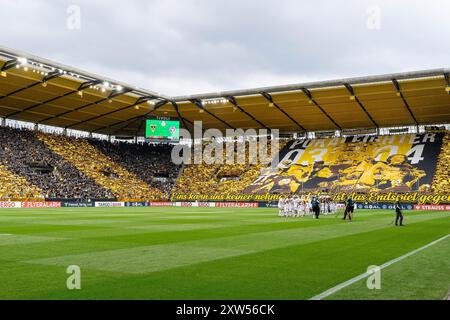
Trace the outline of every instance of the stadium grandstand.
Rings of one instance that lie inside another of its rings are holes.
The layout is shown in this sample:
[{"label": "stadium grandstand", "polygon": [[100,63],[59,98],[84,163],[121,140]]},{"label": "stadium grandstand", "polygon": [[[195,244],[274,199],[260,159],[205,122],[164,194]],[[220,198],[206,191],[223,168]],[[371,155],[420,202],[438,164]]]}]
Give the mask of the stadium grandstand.
[{"label": "stadium grandstand", "polygon": [[[208,200],[208,194],[274,194],[312,192],[396,192],[445,193],[449,190],[448,172],[450,165],[450,139],[448,131],[450,120],[450,70],[442,69],[355,78],[187,96],[171,97],[96,75],[28,54],[0,47],[0,186],[0,198],[4,201],[23,200],[136,201],[196,200],[196,194]],[[194,133],[196,121],[201,121],[202,129],[235,129],[279,129],[283,138],[279,143],[280,166],[270,171],[266,165],[251,163],[252,153],[247,150],[244,164],[174,164],[171,160],[172,150],[177,143],[188,144],[206,142],[189,140],[155,142],[147,137],[147,120],[156,117],[162,119],[176,119],[182,128]]]}]

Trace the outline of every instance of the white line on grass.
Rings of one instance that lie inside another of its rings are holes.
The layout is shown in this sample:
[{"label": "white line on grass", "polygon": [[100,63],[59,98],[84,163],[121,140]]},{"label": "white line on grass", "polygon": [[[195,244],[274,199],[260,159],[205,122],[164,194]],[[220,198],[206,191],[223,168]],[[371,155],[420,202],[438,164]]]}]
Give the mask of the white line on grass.
[{"label": "white line on grass", "polygon": [[[344,288],[349,286],[369,276],[370,274],[366,272],[355,277],[334,287],[323,292],[309,299],[310,300],[321,300],[339,291]],[[447,235],[432,242],[424,246],[410,252],[404,255],[387,262],[380,266],[380,270],[385,268],[393,264],[405,259],[438,243],[444,240],[450,236],[448,233]]]}]

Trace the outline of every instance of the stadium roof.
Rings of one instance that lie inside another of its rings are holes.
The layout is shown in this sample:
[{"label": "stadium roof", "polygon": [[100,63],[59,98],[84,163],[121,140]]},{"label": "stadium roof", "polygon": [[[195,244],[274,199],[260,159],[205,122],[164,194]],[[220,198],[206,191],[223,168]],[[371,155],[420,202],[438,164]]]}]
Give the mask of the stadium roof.
[{"label": "stadium roof", "polygon": [[178,97],[170,97],[83,71],[11,49],[0,47],[0,117],[104,134],[121,135],[144,135],[143,119],[150,115],[179,117],[185,127],[191,129],[194,121],[202,121],[203,129],[214,128],[222,130],[229,128],[260,128],[279,129],[283,132],[321,131],[345,129],[450,123],[450,94],[449,69],[441,69],[297,84]]}]

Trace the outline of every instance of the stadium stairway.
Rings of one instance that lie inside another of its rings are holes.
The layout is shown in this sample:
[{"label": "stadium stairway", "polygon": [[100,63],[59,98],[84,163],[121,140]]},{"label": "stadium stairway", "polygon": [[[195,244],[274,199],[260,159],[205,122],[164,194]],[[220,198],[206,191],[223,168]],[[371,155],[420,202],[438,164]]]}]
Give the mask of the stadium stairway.
[{"label": "stadium stairway", "polygon": [[129,172],[97,149],[84,139],[78,139],[65,136],[47,135],[39,132],[37,137],[55,152],[74,165],[77,169],[85,174],[102,186],[112,191],[115,197],[120,201],[147,201],[163,199],[164,195],[160,190],[153,188],[138,178],[136,175]]}]

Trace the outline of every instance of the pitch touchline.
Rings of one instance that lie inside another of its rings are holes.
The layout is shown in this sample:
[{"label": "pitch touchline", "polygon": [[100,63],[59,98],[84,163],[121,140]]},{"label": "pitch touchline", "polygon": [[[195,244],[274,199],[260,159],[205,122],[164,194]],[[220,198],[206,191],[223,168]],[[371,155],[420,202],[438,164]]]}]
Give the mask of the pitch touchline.
[{"label": "pitch touchline", "polygon": [[[369,273],[363,273],[347,281],[342,283],[315,296],[308,300],[321,300],[339,291],[344,288],[349,286],[369,276]],[[380,269],[383,269],[391,265],[417,253],[444,240],[450,236],[450,234],[449,234],[432,242],[424,246],[410,252],[404,255],[387,262],[380,266]]]}]

